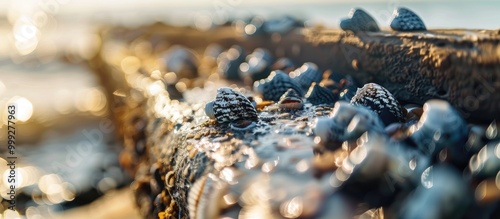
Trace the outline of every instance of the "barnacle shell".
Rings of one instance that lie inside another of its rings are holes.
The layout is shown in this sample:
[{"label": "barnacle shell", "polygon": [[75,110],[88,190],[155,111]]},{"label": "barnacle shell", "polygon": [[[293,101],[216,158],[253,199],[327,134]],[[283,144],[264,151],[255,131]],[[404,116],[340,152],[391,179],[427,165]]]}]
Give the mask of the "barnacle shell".
[{"label": "barnacle shell", "polygon": [[256,48],[253,52],[246,57],[246,61],[240,64],[239,69],[240,77],[244,79],[244,81],[248,81],[252,82],[258,80],[266,78],[269,75],[271,66],[274,60],[273,56],[271,54],[268,50],[261,48]]},{"label": "barnacle shell", "polygon": [[464,210],[470,207],[473,200],[469,186],[463,178],[461,173],[456,168],[446,165],[433,165],[426,169],[422,175],[419,185],[410,196],[406,202],[402,204],[401,209],[396,218],[459,218],[464,216],[463,214]]},{"label": "barnacle shell", "polygon": [[349,30],[354,32],[363,31],[367,31],[376,32],[380,31],[380,30],[375,20],[367,13],[363,10],[358,8],[353,8],[350,12],[348,18],[341,20],[340,25],[341,29],[345,31]]},{"label": "barnacle shell", "polygon": [[384,132],[383,123],[373,111],[361,106],[355,106],[343,101],[337,101],[333,110],[328,117],[320,117],[316,119],[313,129],[314,134],[319,138],[321,144],[327,144],[331,142],[339,142],[347,140],[353,140],[359,138],[365,131],[371,131],[380,133]]},{"label": "barnacle shell", "polygon": [[304,90],[308,90],[312,83],[317,83],[321,81],[322,77],[322,73],[318,70],[318,66],[315,64],[311,62],[306,62],[299,68],[291,72],[290,73],[290,77],[296,81],[301,87]]},{"label": "barnacle shell", "polygon": [[279,101],[278,104],[279,108],[285,110],[298,109],[302,109],[303,105],[301,96],[293,89],[289,89],[288,91],[281,96]]},{"label": "barnacle shell", "polygon": [[[350,153],[349,158],[345,160],[342,165],[351,166],[353,167],[352,173],[347,172],[344,174],[350,174],[349,179],[344,183],[350,183],[353,181],[365,180],[369,183],[369,179],[384,177],[386,169],[384,165],[388,162],[390,158],[388,150],[392,146],[387,137],[383,134],[372,132],[367,132],[360,137],[362,139],[355,149]],[[371,186],[369,184],[365,184],[362,189],[366,189]],[[346,169],[341,167],[339,171]]]},{"label": "barnacle shell", "polygon": [[[217,95],[214,101],[207,103],[205,111],[209,117],[213,110],[213,115],[216,120],[221,123],[232,122],[238,120],[257,120],[258,116],[255,108],[248,98],[242,94],[232,89],[227,87],[217,89]],[[209,109],[212,104],[212,110]]]},{"label": "barnacle shell", "polygon": [[234,45],[236,46],[233,46],[228,50],[220,54],[217,59],[217,66],[218,66],[217,70],[219,74],[220,75],[224,78],[228,79],[229,80],[240,80],[239,69],[240,64],[244,62],[245,60],[245,50],[240,46]]},{"label": "barnacle shell", "polygon": [[322,104],[327,105],[332,105],[333,107],[334,103],[338,100],[338,97],[330,90],[315,83],[313,83],[309,89],[305,96],[306,100],[314,105],[318,105]]},{"label": "barnacle shell", "polygon": [[425,31],[426,29],[425,25],[419,16],[417,15],[412,11],[406,8],[402,7],[401,7],[394,10],[393,15],[392,22],[391,20],[390,26],[393,30],[398,31]]},{"label": "barnacle shell", "polygon": [[388,90],[381,86],[377,84],[373,83],[366,84],[356,92],[356,94],[351,100],[351,104],[356,105],[361,105],[366,107],[372,110],[378,114],[385,125],[397,122],[404,122],[403,110],[400,104]]},{"label": "barnacle shell", "polygon": [[175,45],[165,52],[165,53],[162,57],[162,62],[165,66],[166,72],[175,72],[179,78],[192,78],[197,77],[197,69],[199,61],[194,53],[190,50],[182,46]]},{"label": "barnacle shell", "polygon": [[277,71],[272,71],[270,75],[265,79],[263,79],[254,83],[254,89],[263,96],[263,99],[267,100],[271,100],[277,102],[282,95],[289,89],[293,89],[301,96],[303,96],[303,92],[299,85],[293,80],[284,72],[280,70],[275,70]]},{"label": "barnacle shell", "polygon": [[225,183],[220,180],[216,176],[212,174],[208,174],[200,178],[192,184],[189,190],[188,195],[188,207],[189,215],[191,219],[217,218],[220,214],[220,210],[224,207],[221,202],[221,198],[225,193],[228,187],[227,183]]},{"label": "barnacle shell", "polygon": [[424,111],[418,123],[410,127],[410,136],[423,152],[429,155],[433,155],[445,148],[446,146],[454,151],[463,151],[463,146],[467,136],[467,126],[465,121],[455,109],[447,102],[443,100],[429,100],[424,105]]}]

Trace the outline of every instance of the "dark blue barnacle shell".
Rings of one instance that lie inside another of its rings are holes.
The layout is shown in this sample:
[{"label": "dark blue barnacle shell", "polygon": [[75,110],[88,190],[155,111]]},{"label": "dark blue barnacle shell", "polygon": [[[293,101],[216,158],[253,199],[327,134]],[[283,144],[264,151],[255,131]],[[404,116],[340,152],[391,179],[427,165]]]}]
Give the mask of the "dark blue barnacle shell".
[{"label": "dark blue barnacle shell", "polygon": [[321,80],[323,75],[321,71],[319,71],[318,66],[315,64],[311,62],[306,62],[299,68],[291,72],[290,73],[290,77],[293,79],[300,85],[303,90],[308,90],[312,83],[319,83]]},{"label": "dark blue barnacle shell", "polygon": [[424,23],[418,15],[417,15],[412,11],[406,8],[402,7],[401,7],[394,10],[393,15],[392,22],[391,20],[390,26],[393,30],[398,31],[425,31],[426,27]]},{"label": "dark blue barnacle shell", "polygon": [[270,69],[274,59],[270,52],[268,50],[261,48],[257,48],[250,54],[246,57],[246,61],[240,64],[239,69],[240,78],[242,78],[246,81],[251,81],[251,82],[262,79],[266,78],[270,73]]},{"label": "dark blue barnacle shell", "polygon": [[303,96],[303,92],[300,86],[285,73],[285,72],[278,70],[272,72],[266,79],[262,79],[254,83],[254,90],[262,95],[264,100],[271,100],[277,102],[282,95],[289,89],[293,89],[301,96]]},{"label": "dark blue barnacle shell", "polygon": [[256,110],[250,100],[242,94],[232,89],[227,87],[217,89],[217,94],[215,100],[208,103],[205,108],[205,113],[211,118],[215,118],[218,122],[223,123],[234,122],[240,120],[249,120],[254,121],[258,119],[258,116]]},{"label": "dark blue barnacle shell", "polygon": [[[396,201],[400,196],[400,192],[406,189],[410,190],[414,188],[412,184],[414,179],[413,176],[423,172],[427,163],[424,156],[418,156],[417,154],[407,155],[410,151],[393,141],[389,140],[385,134],[374,132],[369,130],[356,140],[356,145],[349,154],[348,158],[344,159],[339,167],[330,179],[330,185],[338,185],[339,192],[343,192],[359,200],[363,200],[366,205],[370,208],[390,205]],[[413,167],[407,164],[413,160]],[[395,164],[395,168],[387,167]]]},{"label": "dark blue barnacle shell", "polygon": [[[423,218],[467,218],[465,215],[467,209],[469,209],[473,203],[474,198],[473,193],[467,183],[463,178],[461,172],[451,166],[445,165],[436,165],[428,168],[421,175],[421,179],[419,185],[409,196],[397,213],[398,215],[394,218],[406,218],[410,219]],[[476,217],[477,215],[472,216]]]},{"label": "dark blue barnacle shell", "polygon": [[373,83],[366,84],[356,92],[356,94],[351,100],[351,104],[356,105],[361,105],[366,107],[372,110],[377,113],[384,123],[386,125],[398,122],[404,122],[404,118],[403,109],[399,103],[389,91],[383,87],[377,84]]},{"label": "dark blue barnacle shell", "polygon": [[217,59],[217,70],[219,74],[222,77],[229,80],[240,80],[239,69],[240,64],[244,62],[245,60],[245,50],[240,46],[234,45],[236,46],[233,46],[228,50],[220,54]]},{"label": "dark blue barnacle shell", "polygon": [[320,117],[316,119],[313,129],[314,134],[319,138],[321,144],[328,144],[332,142],[340,142],[348,140],[354,140],[358,138],[367,131],[382,133],[384,132],[384,127],[382,122],[374,112],[362,106],[355,106],[343,101],[337,101],[332,111],[328,117]]},{"label": "dark blue barnacle shell", "polygon": [[302,109],[303,105],[302,97],[293,89],[288,89],[288,91],[283,94],[280,98],[278,105],[281,110],[295,110]]},{"label": "dark blue barnacle shell", "polygon": [[355,8],[350,11],[348,18],[341,20],[340,25],[341,29],[345,31],[349,30],[354,32],[367,31],[376,32],[380,31],[380,30],[375,20],[367,13],[363,10],[358,8]]},{"label": "dark blue barnacle shell", "polygon": [[178,78],[194,78],[198,76],[197,69],[199,61],[193,51],[192,51],[187,48],[178,45],[174,45],[168,49],[162,57],[162,62],[165,66],[165,70],[168,72],[175,72]]},{"label": "dark blue barnacle shell", "polygon": [[307,101],[314,105],[329,105],[333,106],[338,99],[338,96],[333,93],[330,89],[323,87],[316,83],[312,83],[312,84],[307,92],[305,96],[306,101]]},{"label": "dark blue barnacle shell", "polygon": [[464,147],[468,132],[467,124],[457,111],[446,101],[442,100],[429,100],[423,106],[424,111],[418,123],[410,127],[410,137],[426,155],[436,156],[442,149],[449,148],[449,155],[459,156],[464,151]]}]

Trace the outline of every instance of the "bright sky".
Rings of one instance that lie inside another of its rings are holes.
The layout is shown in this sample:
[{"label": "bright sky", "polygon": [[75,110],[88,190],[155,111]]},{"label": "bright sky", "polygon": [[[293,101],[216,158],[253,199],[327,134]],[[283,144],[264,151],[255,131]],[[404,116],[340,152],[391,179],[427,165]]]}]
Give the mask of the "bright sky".
[{"label": "bright sky", "polygon": [[[230,5],[235,6],[240,12],[248,6],[256,5],[261,6],[268,4],[277,4],[281,5],[292,4],[302,4],[310,6],[319,3],[326,3],[331,6],[337,3],[347,3],[350,5],[358,5],[362,8],[364,3],[386,3],[387,6],[402,5],[415,3],[426,2],[421,8],[415,7],[419,10],[419,14],[425,17],[429,26],[438,27],[468,27],[467,25],[475,27],[492,28],[498,28],[498,22],[493,22],[500,19],[500,13],[489,13],[483,17],[480,10],[487,10],[491,12],[500,10],[500,5],[497,0],[0,0],[0,15],[12,14],[32,14],[41,8],[45,11],[56,10],[55,14],[69,18],[74,18],[79,16],[77,15],[92,16],[96,15],[103,16],[125,16],[125,18],[132,17],[132,21],[145,17],[144,14],[148,15],[150,11],[164,15],[169,15],[169,10],[178,7],[208,7]],[[468,24],[463,24],[468,20],[464,20],[463,14],[469,12],[469,10],[474,10],[474,16]],[[327,13],[326,8],[321,12],[324,14],[312,14],[314,17],[328,15],[330,19],[338,19],[334,13]],[[379,8],[368,8],[368,11],[381,9]],[[347,10],[338,16],[345,16]],[[440,5],[440,8],[432,7],[434,5]],[[287,7],[283,7],[281,11],[286,11]],[[389,14],[393,9],[387,9]],[[488,2],[494,2],[498,4],[491,4]],[[170,12],[176,12],[176,10],[170,10]],[[371,11],[373,14],[377,11]],[[116,20],[122,20],[122,17]]]},{"label": "bright sky", "polygon": [[86,11],[90,11],[108,9],[122,9],[133,8],[152,7],[156,8],[158,7],[189,6],[198,6],[229,3],[234,3],[240,5],[262,4],[273,3],[279,4],[284,3],[302,3],[306,4],[319,3],[340,3],[344,2],[353,3],[357,2],[362,3],[384,2],[391,3],[428,2],[481,2],[496,1],[494,0],[0,0],[0,14],[5,14],[12,5],[20,6],[28,8],[29,7],[43,6],[54,7],[62,6],[70,11],[74,10],[79,12]]},{"label": "bright sky", "polygon": [[[129,7],[136,5],[147,5],[164,6],[181,5],[185,6],[192,5],[204,5],[208,4],[232,2],[243,4],[249,4],[278,3],[288,3],[293,2],[310,4],[311,3],[323,2],[326,3],[347,2],[351,3],[356,2],[386,2],[390,3],[395,2],[403,3],[408,2],[426,2],[432,1],[436,2],[436,0],[108,0],[105,1],[101,0],[2,0],[0,3],[0,12],[5,12],[12,3],[26,5],[63,5],[71,8],[76,7],[88,9],[87,8]],[[455,0],[437,0],[440,2],[458,2]],[[476,0],[457,0],[463,2],[479,2]],[[494,0],[479,0],[480,2],[496,1]]]}]

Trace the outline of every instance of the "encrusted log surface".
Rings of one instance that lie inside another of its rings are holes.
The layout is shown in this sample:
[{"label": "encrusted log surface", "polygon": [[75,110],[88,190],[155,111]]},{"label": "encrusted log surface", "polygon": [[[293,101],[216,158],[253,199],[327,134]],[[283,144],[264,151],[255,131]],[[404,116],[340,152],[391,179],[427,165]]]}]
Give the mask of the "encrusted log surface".
[{"label": "encrusted log surface", "polygon": [[432,30],[425,32],[408,33],[394,32],[364,32],[356,34],[339,30],[311,29],[300,29],[284,35],[245,37],[237,33],[230,27],[222,27],[206,32],[184,27],[167,27],[160,25],[155,25],[133,31],[123,30],[112,32],[124,38],[134,39],[137,37],[150,40],[153,45],[180,44],[201,52],[209,43],[217,43],[225,47],[236,44],[244,46],[249,51],[259,47],[267,48],[278,57],[289,57],[297,63],[314,62],[324,70],[329,69],[338,74],[352,75],[361,84],[375,82],[385,87],[401,101],[412,103],[422,104],[427,100],[435,98],[447,100],[462,112],[465,117],[482,122],[489,122],[494,119],[500,119],[500,30]]},{"label": "encrusted log surface", "polygon": [[[155,25],[137,30],[116,29],[104,34],[103,50],[92,64],[104,73],[123,79],[124,84],[117,84],[109,89],[116,92],[115,102],[120,102],[116,109],[126,146],[121,162],[135,175],[134,187],[138,202],[147,217],[167,216],[188,217],[188,192],[192,183],[208,177],[207,173],[215,173],[223,182],[221,186],[206,187],[214,190],[207,197],[209,201],[196,209],[207,218],[217,215],[239,216],[278,217],[288,216],[295,217],[293,209],[286,209],[286,204],[297,204],[295,197],[300,197],[301,217],[351,216],[361,213],[366,209],[356,212],[356,205],[359,201],[335,191],[329,178],[317,173],[317,169],[322,169],[321,164],[315,164],[310,126],[313,119],[329,112],[330,107],[312,108],[290,114],[276,113],[278,120],[264,124],[262,132],[233,133],[228,126],[209,121],[203,112],[204,102],[215,97],[215,89],[196,90],[184,95],[206,97],[199,99],[186,97],[186,101],[169,100],[167,91],[151,89],[154,84],[160,82],[150,71],[160,68],[155,61],[166,43],[185,45],[200,52],[210,43],[217,43],[225,47],[238,44],[249,50],[259,47],[267,48],[278,56],[286,56],[299,63],[310,61],[315,63],[322,69],[330,69],[334,72],[353,76],[361,83],[376,82],[390,90],[400,101],[421,104],[432,98],[446,99],[456,107],[470,120],[489,122],[500,117],[500,51],[498,31],[437,30],[421,33],[400,33],[388,32],[355,34],[339,30],[301,29],[284,35],[245,37],[236,34],[230,26],[203,32],[188,28]],[[128,56],[134,56],[143,62],[131,73],[121,61]],[[145,55],[132,48],[137,39],[150,43],[152,50]],[[146,200],[153,200],[159,194],[162,212],[153,212],[154,204]],[[237,205],[245,205],[244,214],[230,198],[240,198]],[[389,186],[379,181],[374,181],[379,186]],[[109,51],[110,48],[121,48],[121,51]],[[262,197],[272,193],[276,198]],[[231,180],[240,181],[232,185]],[[370,202],[369,207],[378,206]],[[214,178],[211,183],[218,184]]]}]

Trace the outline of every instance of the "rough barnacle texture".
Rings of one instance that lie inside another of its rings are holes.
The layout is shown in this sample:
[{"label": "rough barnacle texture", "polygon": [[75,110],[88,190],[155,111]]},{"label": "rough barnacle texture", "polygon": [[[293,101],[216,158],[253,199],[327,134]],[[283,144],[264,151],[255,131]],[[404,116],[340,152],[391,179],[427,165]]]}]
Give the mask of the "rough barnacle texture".
[{"label": "rough barnacle texture", "polygon": [[314,105],[318,105],[322,104],[329,105],[334,105],[338,98],[332,91],[315,83],[313,83],[310,87],[308,91],[305,96],[306,100]]},{"label": "rough barnacle texture", "polygon": [[301,96],[304,94],[300,86],[296,81],[291,78],[283,71],[278,70],[272,72],[265,80],[263,79],[254,83],[254,89],[259,93],[260,93],[265,100],[279,101],[280,97],[289,89],[293,89]]},{"label": "rough barnacle texture", "polygon": [[364,106],[376,112],[385,124],[386,125],[397,122],[404,122],[404,117],[402,107],[389,91],[377,84],[373,83],[370,83],[365,85],[357,91],[356,95],[351,99],[350,103],[354,105],[359,105]]},{"label": "rough barnacle texture", "polygon": [[417,15],[412,11],[406,8],[401,7],[396,9],[393,13],[394,15],[392,22],[391,20],[390,26],[393,30],[400,31],[425,31],[426,29],[425,25],[419,16]]},{"label": "rough barnacle texture", "polygon": [[257,113],[254,107],[248,98],[247,98],[242,94],[230,88],[225,87],[217,89],[217,95],[213,107],[214,115],[218,122],[230,122],[238,120],[257,120]]},{"label": "rough barnacle texture", "polygon": [[365,31],[380,31],[380,30],[375,20],[367,13],[363,10],[359,8],[353,8],[355,9],[351,9],[351,11],[349,14],[349,18],[347,18],[343,19],[340,23],[340,27],[344,30],[349,30],[354,32]]}]

